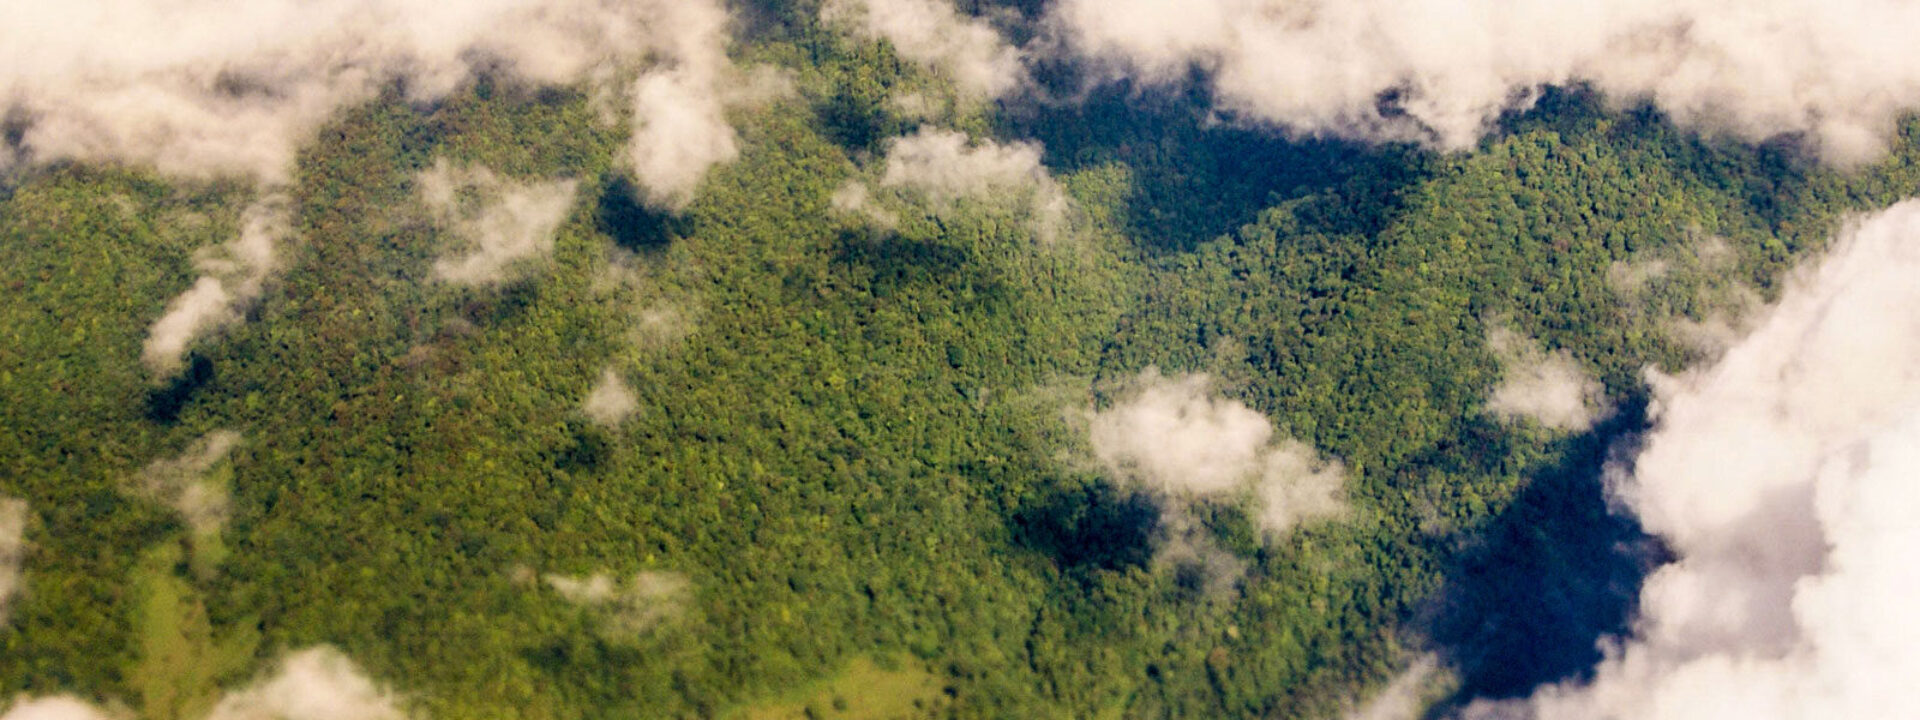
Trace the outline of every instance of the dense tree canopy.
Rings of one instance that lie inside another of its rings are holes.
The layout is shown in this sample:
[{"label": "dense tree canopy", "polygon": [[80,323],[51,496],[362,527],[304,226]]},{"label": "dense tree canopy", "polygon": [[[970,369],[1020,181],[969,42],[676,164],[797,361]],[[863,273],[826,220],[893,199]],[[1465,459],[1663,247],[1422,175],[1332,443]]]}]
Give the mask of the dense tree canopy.
[{"label": "dense tree canopy", "polygon": [[[794,93],[733,112],[741,156],[713,171],[684,210],[643,204],[588,89],[534,90],[486,76],[437,104],[410,103],[400,88],[334,118],[301,150],[290,188],[292,233],[246,317],[193,345],[183,372],[161,379],[140,364],[147,329],[196,278],[195,257],[238,233],[251,186],[163,178],[142,168],[63,164],[26,171],[0,203],[0,492],[30,507],[20,589],[0,630],[0,695],[70,693],[160,717],[192,717],[290,649],[332,644],[430,718],[701,717],[912,713],[964,717],[1334,716],[1428,647],[1449,653],[1464,693],[1510,693],[1586,666],[1596,634],[1617,630],[1645,557],[1619,554],[1642,538],[1601,506],[1596,469],[1610,441],[1635,430],[1647,366],[1673,370],[1712,351],[1682,332],[1770,294],[1789,263],[1821,242],[1844,214],[1920,191],[1920,126],[1910,125],[1888,160],[1843,172],[1812,163],[1785,143],[1757,148],[1688,133],[1648,109],[1610,110],[1582,88],[1555,89],[1468,154],[1319,140],[1208,117],[1203,97],[1107,86],[1075,106],[955,100],[940,123],[984,139],[1040,141],[1044,168],[1073,205],[1063,235],[1042,241],[1025,205],[987,198],[919,199],[884,183],[887,143],[925,123],[888,98],[947,82],[897,58],[890,46],[821,28],[812,9],[754,3],[740,54],[790,71]],[[1234,496],[1198,501],[1189,537],[1169,528],[1164,498],[1091,462],[1076,414],[1113,403],[1145,368],[1211,375],[1221,391],[1345,468],[1345,512],[1273,534]],[[508,181],[577,180],[550,254],[516,261],[497,284],[449,283],[433,267],[457,245],[421,206],[419,174],[441,159],[487,167]],[[1588,429],[1559,430],[1487,409],[1507,362],[1487,338],[1499,326],[1571,358],[1596,380],[1613,412]],[[138,489],[151,466],[221,429],[241,438],[208,474],[231,500],[214,540],[197,539],[189,519]],[[549,577],[684,578],[624,624],[605,606],[569,601]],[[580,409],[608,371],[631,391],[632,415],[606,423]],[[1225,584],[1162,552],[1172,542],[1199,542],[1233,559]],[[835,204],[847,183],[867,183],[891,223]],[[1485,656],[1537,651],[1523,678]],[[1557,641],[1516,650],[1515,633]],[[1546,594],[1532,610],[1495,609]]]}]

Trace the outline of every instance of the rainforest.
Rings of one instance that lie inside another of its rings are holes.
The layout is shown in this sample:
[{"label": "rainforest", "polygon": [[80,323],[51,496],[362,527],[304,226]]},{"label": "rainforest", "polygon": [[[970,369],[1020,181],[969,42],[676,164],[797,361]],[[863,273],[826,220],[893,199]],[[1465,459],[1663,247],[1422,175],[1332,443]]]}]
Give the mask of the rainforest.
[{"label": "rainforest", "polygon": [[1920,620],[1909,607],[1920,505],[1920,281],[1920,73],[1910,4],[1607,0],[1587,9],[1481,0],[1409,8],[1387,0],[612,0],[79,2],[20,10],[0,36],[0,719],[621,718],[1896,718],[1912,707],[1891,691],[1920,669]]}]

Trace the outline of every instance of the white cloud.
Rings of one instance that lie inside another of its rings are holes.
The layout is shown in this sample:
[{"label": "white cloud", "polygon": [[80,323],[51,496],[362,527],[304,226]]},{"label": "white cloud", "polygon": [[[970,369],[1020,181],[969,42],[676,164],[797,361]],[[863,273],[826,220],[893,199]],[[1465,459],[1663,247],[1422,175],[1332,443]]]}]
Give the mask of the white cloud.
[{"label": "white cloud", "polygon": [[642,0],[649,14],[658,20],[652,25],[656,64],[638,78],[631,92],[634,130],[624,157],[636,174],[643,199],[658,207],[683,209],[710,168],[734,160],[739,154],[736,135],[725,116],[730,107],[753,104],[788,93],[791,88],[786,77],[770,70],[749,73],[733,67],[726,54],[730,17],[719,0]]},{"label": "white cloud", "polygon": [[[924,198],[935,213],[950,213],[962,199],[1003,203],[1029,212],[1036,236],[1050,242],[1065,228],[1073,204],[1041,162],[1042,148],[1031,141],[1002,144],[989,140],[974,140],[960,131],[922,127],[915,133],[890,140],[879,186],[910,196]],[[863,212],[883,226],[890,226],[898,217],[880,206],[870,187],[854,182],[839,189],[831,199],[837,209]]]},{"label": "white cloud", "polygon": [[259,298],[266,277],[275,267],[275,246],[290,233],[290,202],[282,193],[268,192],[243,213],[240,236],[223,247],[200,253],[194,264],[203,274],[192,287],[170,301],[166,313],[151,326],[141,354],[144,365],[162,378],[178,372],[193,341],[239,322],[244,308]]},{"label": "white cloud", "polygon": [[[275,671],[249,685],[226,693],[203,720],[405,720],[407,714],[402,711],[398,699],[365,676],[348,657],[328,646],[315,646],[289,654],[280,660]],[[34,698],[19,695],[0,720],[104,720],[127,715],[123,712],[111,712],[69,695]]]},{"label": "white cloud", "polygon": [[1426,711],[1425,697],[1438,666],[1436,658],[1429,656],[1422,656],[1367,702],[1344,716],[1345,720],[1420,720]]},{"label": "white cloud", "polygon": [[597,0],[487,0],[462,4],[411,0],[302,2],[298,0],[189,0],[161,5],[133,0],[78,0],[20,7],[0,31],[0,96],[24,108],[32,119],[23,144],[35,159],[113,160],[153,164],[165,172],[184,175],[251,174],[270,182],[285,181],[293,148],[337,108],[370,99],[389,78],[405,78],[412,93],[423,100],[443,95],[470,73],[468,58],[477,54],[503,58],[525,77],[545,82],[564,82],[638,46],[639,13]]},{"label": "white cloud", "polygon": [[543,576],[544,581],[566,600],[603,611],[611,629],[619,632],[634,633],[650,629],[681,611],[689,593],[689,580],[679,573],[655,571],[641,571],[622,581],[602,572],[583,577],[552,574]]},{"label": "white cloud", "polygon": [[827,0],[820,12],[827,21],[851,26],[867,37],[889,40],[901,57],[931,68],[952,79],[962,91],[978,96],[998,97],[1019,86],[1025,76],[1020,52],[1011,47],[989,23],[960,14],[949,0]]},{"label": "white cloud", "polygon": [[1154,369],[1142,374],[1139,387],[1130,398],[1094,415],[1089,434],[1097,458],[1117,475],[1138,479],[1157,489],[1212,494],[1235,490],[1252,475],[1274,431],[1264,416],[1239,402],[1211,396],[1210,380],[1204,374],[1165,379]]},{"label": "white cloud", "polygon": [[205,477],[218,463],[226,459],[242,439],[238,433],[227,430],[215,430],[197,440],[180,456],[151,462],[140,475],[139,486],[142,491],[181,514],[194,534],[200,536],[219,532],[229,514],[228,490],[224,487],[208,483]]},{"label": "white cloud", "polygon": [[1488,402],[1488,407],[1495,415],[1506,418],[1528,418],[1547,428],[1565,431],[1583,431],[1592,425],[1602,398],[1602,388],[1565,349],[1543,352],[1533,340],[1495,323],[1488,333],[1488,344],[1500,361],[1503,376]]},{"label": "white cloud", "polygon": [[761,95],[766,83],[733,70],[725,55],[729,17],[719,0],[482,0],[452,3],[429,0],[184,0],[157,5],[137,0],[79,0],[22,5],[0,26],[0,112],[11,106],[27,121],[19,146],[0,149],[0,171],[18,163],[67,159],[152,165],[164,173],[193,177],[246,175],[272,185],[289,181],[294,149],[338,109],[367,101],[397,79],[416,102],[441,98],[471,76],[477,64],[499,64],[523,79],[542,84],[592,83],[604,92],[621,68],[644,66],[634,85],[618,92],[634,110],[634,134],[626,154],[649,198],[666,206],[682,205],[709,167],[735,157],[733,132],[722,113],[728,104]]},{"label": "white cloud", "polygon": [[0,714],[0,720],[107,720],[108,715],[92,705],[71,696],[54,696],[42,698],[31,698],[23,695],[16,698],[4,714]]},{"label": "white cloud", "polygon": [[25,547],[24,538],[29,508],[24,500],[0,497],[0,624],[4,624],[9,617],[10,605],[20,580],[21,566],[24,559]]},{"label": "white cloud", "polygon": [[436,276],[454,283],[477,285],[501,282],[513,263],[552,253],[556,233],[572,206],[578,182],[571,180],[518,183],[503,179],[481,166],[454,167],[443,159],[417,176],[420,198],[440,225],[470,247],[470,251],[458,258],[438,260],[434,267]]},{"label": "white cloud", "polygon": [[1344,508],[1342,500],[1345,469],[1339,462],[1321,457],[1315,449],[1298,440],[1288,438],[1275,442],[1268,450],[1259,467],[1255,491],[1260,507],[1259,524],[1273,534],[1283,532],[1307,520],[1338,515]]},{"label": "white cloud", "polygon": [[889,143],[881,185],[918,189],[937,202],[952,202],[961,198],[986,196],[1001,190],[1024,190],[1053,183],[1041,163],[1041,148],[1031,141],[1003,145],[990,140],[974,141],[961,131],[922,127],[914,134],[896,138]]},{"label": "white cloud", "polygon": [[206,720],[402,720],[407,716],[401,710],[397,699],[363,675],[350,659],[333,648],[321,646],[298,651],[285,657],[274,674],[224,696]]},{"label": "white cloud", "polygon": [[1677,378],[1655,377],[1654,427],[1629,475],[1623,469],[1616,491],[1649,531],[1663,538],[1678,558],[1646,580],[1634,636],[1609,649],[1592,682],[1545,687],[1523,702],[1479,704],[1465,711],[1468,717],[1680,719],[1845,718],[1867,720],[1911,717],[1911,681],[1920,675],[1920,618],[1911,602],[1920,588],[1920,441],[1920,282],[1920,201],[1909,201],[1860,223],[1837,242],[1830,256],[1791,280],[1780,302],[1712,367]]},{"label": "white cloud", "polygon": [[600,380],[584,401],[582,409],[592,420],[604,426],[617,426],[638,408],[636,396],[612,367],[604,369]]},{"label": "white cloud", "polygon": [[1288,437],[1275,441],[1275,430],[1264,416],[1241,403],[1214,395],[1207,375],[1164,377],[1154,368],[1142,373],[1131,393],[1112,407],[1093,413],[1088,424],[1089,439],[1097,460],[1114,476],[1174,496],[1214,496],[1251,490],[1261,503],[1260,524],[1270,532],[1283,532],[1303,520],[1335,514],[1341,509],[1340,494],[1344,474],[1338,463],[1321,458],[1312,448]]},{"label": "white cloud", "polygon": [[[1920,25],[1920,6],[1876,0],[1617,0],[1579,4],[1552,0],[1449,0],[1442,2],[1286,0],[1062,0],[1049,15],[1054,28],[1076,52],[1109,62],[1118,71],[1161,83],[1183,80],[1192,66],[1209,69],[1223,106],[1308,133],[1375,139],[1431,138],[1444,148],[1470,148],[1496,115],[1543,84],[1588,82],[1615,98],[1649,98],[1682,123],[1723,130],[1752,140],[1797,130],[1809,133],[1828,157],[1843,161],[1861,160],[1880,150],[1901,112],[1920,106],[1920,62],[1909,32]],[[1380,112],[1379,97],[1397,91],[1404,116]]]}]

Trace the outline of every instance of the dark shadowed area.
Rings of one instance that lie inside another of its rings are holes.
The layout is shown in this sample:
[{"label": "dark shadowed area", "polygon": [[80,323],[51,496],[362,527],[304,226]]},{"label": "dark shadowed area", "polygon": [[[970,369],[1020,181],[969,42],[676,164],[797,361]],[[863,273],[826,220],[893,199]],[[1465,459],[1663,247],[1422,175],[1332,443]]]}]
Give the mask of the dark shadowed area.
[{"label": "dark shadowed area", "polygon": [[1462,675],[1456,699],[1521,697],[1540,684],[1585,676],[1600,658],[1599,640],[1629,632],[1642,585],[1649,571],[1670,560],[1658,540],[1644,533],[1636,519],[1610,510],[1602,476],[1609,459],[1631,457],[1639,434],[1646,430],[1644,398],[1620,407],[1613,416],[1576,440],[1562,462],[1533,478],[1509,507],[1470,543],[1447,574],[1443,593],[1432,619],[1431,638]]}]

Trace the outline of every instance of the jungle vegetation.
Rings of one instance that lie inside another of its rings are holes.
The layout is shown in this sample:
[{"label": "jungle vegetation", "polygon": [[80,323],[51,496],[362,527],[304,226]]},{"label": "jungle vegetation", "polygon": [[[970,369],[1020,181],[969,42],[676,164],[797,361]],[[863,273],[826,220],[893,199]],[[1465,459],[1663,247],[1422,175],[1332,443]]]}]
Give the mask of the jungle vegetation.
[{"label": "jungle vegetation", "polygon": [[[0,489],[31,507],[20,589],[0,634],[0,695],[66,693],[121,703],[150,718],[192,717],[288,649],[328,643],[432,718],[923,716],[982,717],[1329,717],[1383,684],[1419,652],[1442,652],[1461,697],[1508,694],[1591,665],[1595,637],[1625,628],[1628,603],[1660,549],[1606,508],[1598,474],[1609,449],[1640,429],[1647,366],[1674,372],[1706,353],[1672,328],[1730,311],[1739,287],[1769,298],[1794,260],[1818,247],[1846,214],[1920,192],[1920,124],[1909,124],[1887,160],[1845,172],[1818,165],[1790,142],[1750,146],[1677,128],[1651,108],[1609,106],[1581,87],[1555,88],[1468,153],[1347,143],[1210,118],[1204,93],[1103,85],[1074,106],[1015,101],[958,110],[949,123],[984,137],[1035,140],[1077,212],[1068,236],[1042,243],[1016,209],[974,200],[881,227],[832,206],[831,196],[918,122],[884,100],[897,88],[939,85],[884,45],[827,31],[802,10],[768,6],[740,54],[793,71],[797,93],[734,115],[743,148],[677,213],[640,204],[583,89],[538,92],[488,77],[429,107],[394,92],[333,118],[299,154],[291,195],[294,236],[245,320],[194,345],[183,373],[158,380],[139,363],[146,328],[195,280],[194,254],[235,234],[250,186],[166,179],[137,167],[60,164],[25,173],[0,198]],[[1164,541],[1156,497],[1085,464],[1069,411],[1111,401],[1114,388],[1148,368],[1198,374],[1346,467],[1346,513],[1275,536],[1259,532],[1246,506],[1215,500],[1196,509],[1204,534],[1242,566],[1223,589],[1154,557]],[[580,189],[548,255],[492,286],[436,282],[431,268],[448,243],[420,210],[414,178],[442,157],[520,179],[574,178]],[[1602,384],[1612,414],[1573,433],[1494,416],[1485,403],[1502,370],[1486,339],[1495,322],[1570,354]],[[231,509],[213,541],[132,485],[146,467],[221,429],[243,438],[213,471]],[[680,576],[687,585],[652,622],[614,623],[533,577],[595,574]],[[620,424],[595,423],[580,407],[608,367],[632,389],[638,409]],[[1653,263],[1666,272],[1623,284],[1623,270]],[[1711,263],[1698,250],[1711,237],[1728,251]]]}]

